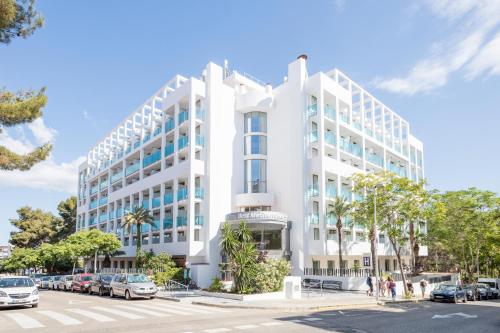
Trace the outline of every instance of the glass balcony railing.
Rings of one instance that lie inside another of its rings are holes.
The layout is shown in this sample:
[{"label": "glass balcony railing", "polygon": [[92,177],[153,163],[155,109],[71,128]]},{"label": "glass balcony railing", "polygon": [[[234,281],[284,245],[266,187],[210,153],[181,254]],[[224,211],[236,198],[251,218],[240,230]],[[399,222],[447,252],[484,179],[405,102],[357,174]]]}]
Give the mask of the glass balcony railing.
[{"label": "glass balcony railing", "polygon": [[174,152],[174,143],[170,143],[166,145],[165,150],[165,157],[167,157],[173,154]]},{"label": "glass balcony railing", "polygon": [[185,187],[181,187],[183,188],[179,188],[177,192],[177,201],[179,201],[184,200],[188,198],[188,189]]},{"label": "glass balcony railing", "polygon": [[129,145],[125,152],[125,154],[129,154],[132,150],[132,147],[130,146]]},{"label": "glass balcony railing", "polygon": [[170,217],[165,217],[163,220],[163,227],[164,231],[166,229],[172,229],[173,227],[173,219]]},{"label": "glass balcony railing", "polygon": [[334,107],[328,104],[325,104],[324,109],[325,117],[331,120],[335,120],[336,118],[336,113]]},{"label": "glass balcony railing", "polygon": [[188,145],[188,136],[181,136],[178,140],[178,150],[180,150],[184,148]]},{"label": "glass balcony railing", "polygon": [[309,117],[317,115],[317,104],[312,104],[308,106],[307,110],[307,114]]},{"label": "glass balcony railing", "polygon": [[333,199],[333,198],[337,197],[337,191],[336,187],[327,185],[326,188],[325,194],[327,198]]},{"label": "glass balcony railing", "polygon": [[123,215],[126,215],[131,212],[131,210],[130,206],[125,206],[123,209]]},{"label": "glass balcony railing", "polygon": [[92,217],[90,217],[89,220],[89,225],[95,225],[96,223],[96,217],[94,216]]},{"label": "glass balcony railing", "polygon": [[310,197],[315,197],[319,196],[319,187],[316,183],[316,185],[310,185],[308,189],[308,193]]},{"label": "glass balcony railing", "polygon": [[156,127],[153,132],[153,136],[155,137],[161,133],[161,127]]},{"label": "glass balcony railing", "polygon": [[146,223],[145,224],[141,224],[141,233],[149,233],[151,226],[150,224]]},{"label": "glass balcony railing", "polygon": [[102,190],[108,187],[109,184],[107,180],[106,180],[102,182],[101,182],[99,186],[99,189]]},{"label": "glass balcony railing", "polygon": [[362,130],[362,126],[360,122],[356,121],[353,121],[353,122],[352,126],[360,131]]},{"label": "glass balcony railing", "polygon": [[143,139],[143,143],[145,143],[149,141],[151,137],[151,134],[149,133],[145,135]]},{"label": "glass balcony railing", "polygon": [[115,211],[111,210],[110,209],[109,215],[109,219],[111,220],[115,218]]},{"label": "glass balcony railing", "polygon": [[160,160],[161,158],[161,150],[155,150],[151,155],[147,156],[144,157],[143,162],[143,167],[146,167]]},{"label": "glass balcony railing", "polygon": [[174,119],[170,118],[172,119],[168,119],[165,123],[165,133],[169,132],[174,129],[175,125]]},{"label": "glass balcony railing", "polygon": [[108,214],[104,213],[104,214],[99,215],[99,223],[104,222],[108,220]]},{"label": "glass balcony railing", "polygon": [[336,146],[336,137],[334,133],[330,131],[326,131],[325,134],[325,142],[330,145],[335,146]]},{"label": "glass balcony railing", "polygon": [[169,193],[165,193],[164,198],[164,204],[167,205],[172,204],[173,202],[173,193],[171,192]]},{"label": "glass balcony railing", "polygon": [[406,177],[407,175],[407,171],[405,167],[398,166],[392,163],[388,163],[387,165],[387,169],[392,172],[393,172],[401,177]]},{"label": "glass balcony railing", "polygon": [[340,116],[340,120],[341,120],[345,123],[349,123],[349,116],[346,114],[345,113],[341,113]]},{"label": "glass balcony railing", "polygon": [[365,128],[365,133],[370,136],[373,136],[373,132],[372,129],[368,128]]},{"label": "glass balcony railing", "polygon": [[317,142],[318,140],[318,132],[316,129],[315,131],[311,131],[309,134],[309,139],[311,143]]},{"label": "glass balcony railing", "polygon": [[196,140],[196,145],[199,146],[204,147],[204,136],[197,134],[195,138]]},{"label": "glass balcony railing", "polygon": [[99,199],[99,206],[104,205],[108,203],[108,197],[103,197]]},{"label": "glass balcony railing", "polygon": [[345,198],[346,200],[351,201],[352,197],[352,193],[350,189],[348,188],[343,187],[341,190],[341,196]]},{"label": "glass balcony railing", "polygon": [[121,171],[111,176],[111,183],[114,183],[120,180],[123,176],[123,171],[122,173]]},{"label": "glass balcony railing", "polygon": [[326,224],[329,226],[336,226],[336,216],[332,214],[327,214],[326,217]]},{"label": "glass balcony railing", "polygon": [[320,224],[319,223],[319,214],[317,213],[311,213],[309,216],[309,224],[314,225]]},{"label": "glass balcony railing", "polygon": [[128,176],[136,172],[140,169],[140,162],[138,161],[133,164],[127,167],[125,171],[125,175]]},{"label": "glass balcony railing", "polygon": [[160,229],[160,219],[158,218],[153,220],[152,230],[153,232],[161,230]]},{"label": "glass balcony railing", "polygon": [[134,142],[134,146],[133,144],[134,149],[136,149],[140,146],[141,142],[139,141]]},{"label": "glass balcony railing", "polygon": [[95,201],[91,201],[89,204],[89,209],[95,209],[97,207],[98,203],[98,202],[96,199]]},{"label": "glass balcony railing", "polygon": [[153,197],[152,202],[152,208],[156,208],[160,207],[161,203],[161,198],[159,197]]},{"label": "glass balcony railing", "polygon": [[90,189],[90,195],[94,194],[98,191],[98,187],[96,184],[94,187],[93,185]]},{"label": "glass balcony railing", "polygon": [[360,158],[361,158],[362,154],[362,150],[360,146],[356,144],[349,142],[348,140],[341,137],[340,139],[340,143],[339,147],[344,151]]},{"label": "glass balcony railing", "polygon": [[123,212],[122,208],[118,208],[116,211],[116,216],[117,218],[122,217],[123,213]]},{"label": "glass balcony railing", "polygon": [[199,199],[203,199],[204,197],[204,190],[205,189],[199,187],[195,188],[195,198]]},{"label": "glass balcony railing", "polygon": [[178,118],[178,123],[179,125],[188,120],[188,111],[183,111],[179,113]]},{"label": "glass balcony railing", "polygon": [[201,109],[202,108],[197,108],[196,111],[196,119],[200,120],[204,120],[205,116],[205,110]]},{"label": "glass balcony railing", "polygon": [[382,157],[375,154],[367,154],[365,159],[371,163],[383,168],[384,164],[384,161]]},{"label": "glass balcony railing", "polygon": [[187,226],[187,216],[180,215],[182,216],[177,216],[177,227],[180,227]]},{"label": "glass balcony railing", "polygon": [[149,199],[144,199],[142,203],[142,208],[145,209],[149,209]]},{"label": "glass balcony railing", "polygon": [[195,218],[195,225],[202,226],[204,223],[204,216],[200,215],[196,215]]},{"label": "glass balcony railing", "polygon": [[364,196],[360,193],[354,193],[354,201],[356,201],[360,202],[364,200]]}]

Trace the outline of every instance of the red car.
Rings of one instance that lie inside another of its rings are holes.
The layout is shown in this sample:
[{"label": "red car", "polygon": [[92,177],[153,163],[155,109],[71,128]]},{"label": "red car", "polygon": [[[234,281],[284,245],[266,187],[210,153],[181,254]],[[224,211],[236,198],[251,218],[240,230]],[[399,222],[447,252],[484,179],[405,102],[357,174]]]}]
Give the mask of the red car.
[{"label": "red car", "polygon": [[75,275],[75,276],[72,283],[71,291],[73,292],[77,291],[82,292],[88,292],[93,276],[94,275],[89,273],[85,273],[83,274],[79,274]]}]

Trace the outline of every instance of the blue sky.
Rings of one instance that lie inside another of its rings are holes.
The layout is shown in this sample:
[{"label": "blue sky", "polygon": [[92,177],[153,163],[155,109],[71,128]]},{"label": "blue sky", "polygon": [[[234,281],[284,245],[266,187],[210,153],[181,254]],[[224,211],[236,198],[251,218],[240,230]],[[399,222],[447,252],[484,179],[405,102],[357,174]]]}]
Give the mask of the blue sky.
[{"label": "blue sky", "polygon": [[425,143],[426,175],[431,187],[447,190],[473,186],[500,192],[500,178],[496,175],[500,162],[500,5],[496,0],[370,1],[289,1],[140,1],[38,1],[38,8],[46,17],[46,26],[26,40],[14,40],[9,46],[0,46],[0,85],[12,90],[47,86],[48,103],[43,120],[29,126],[10,129],[0,136],[0,143],[24,152],[41,142],[54,141],[52,158],[25,174],[0,172],[0,243],[7,242],[10,229],[9,218],[16,217],[16,209],[24,205],[55,211],[58,202],[67,197],[76,189],[76,167],[91,146],[175,74],[197,77],[208,61],[221,64],[227,58],[231,67],[251,74],[266,82],[279,83],[286,74],[287,64],[303,53],[309,54],[308,67],[310,73],[339,68],[410,122],[412,132]]}]

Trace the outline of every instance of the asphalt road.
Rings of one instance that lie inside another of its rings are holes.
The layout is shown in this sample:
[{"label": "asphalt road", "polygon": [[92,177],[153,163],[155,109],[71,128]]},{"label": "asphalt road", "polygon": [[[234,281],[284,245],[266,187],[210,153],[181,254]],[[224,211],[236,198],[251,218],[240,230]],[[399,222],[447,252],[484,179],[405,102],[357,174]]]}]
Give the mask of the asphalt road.
[{"label": "asphalt road", "polygon": [[438,304],[427,302],[416,304],[405,304],[354,310],[309,312],[305,313],[238,309],[223,309],[159,300],[126,300],[53,291],[41,291],[41,301],[38,308],[17,308],[0,310],[0,332],[16,333],[25,332],[59,333],[86,332],[175,332],[180,333],[265,332],[358,332],[479,332],[500,332],[500,301],[486,301],[463,304]]}]

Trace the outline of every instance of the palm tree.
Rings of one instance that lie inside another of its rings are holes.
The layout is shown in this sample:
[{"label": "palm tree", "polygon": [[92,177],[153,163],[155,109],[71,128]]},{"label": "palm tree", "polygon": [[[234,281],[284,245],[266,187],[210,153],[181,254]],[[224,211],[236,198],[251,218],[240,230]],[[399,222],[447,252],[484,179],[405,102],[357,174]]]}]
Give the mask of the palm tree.
[{"label": "palm tree", "polygon": [[339,257],[339,267],[343,269],[342,250],[342,234],[343,220],[349,216],[351,212],[351,205],[348,200],[343,197],[336,197],[335,200],[331,201],[327,212],[328,216],[333,216],[337,219],[336,225],[338,237]]},{"label": "palm tree", "polygon": [[142,241],[141,237],[142,225],[148,224],[150,225],[154,225],[154,220],[148,209],[145,209],[137,206],[132,209],[132,211],[126,214],[123,221],[121,225],[122,228],[126,228],[130,232],[133,226],[135,225],[137,230],[136,233],[137,240],[136,243],[136,258],[141,250],[141,241]]}]

